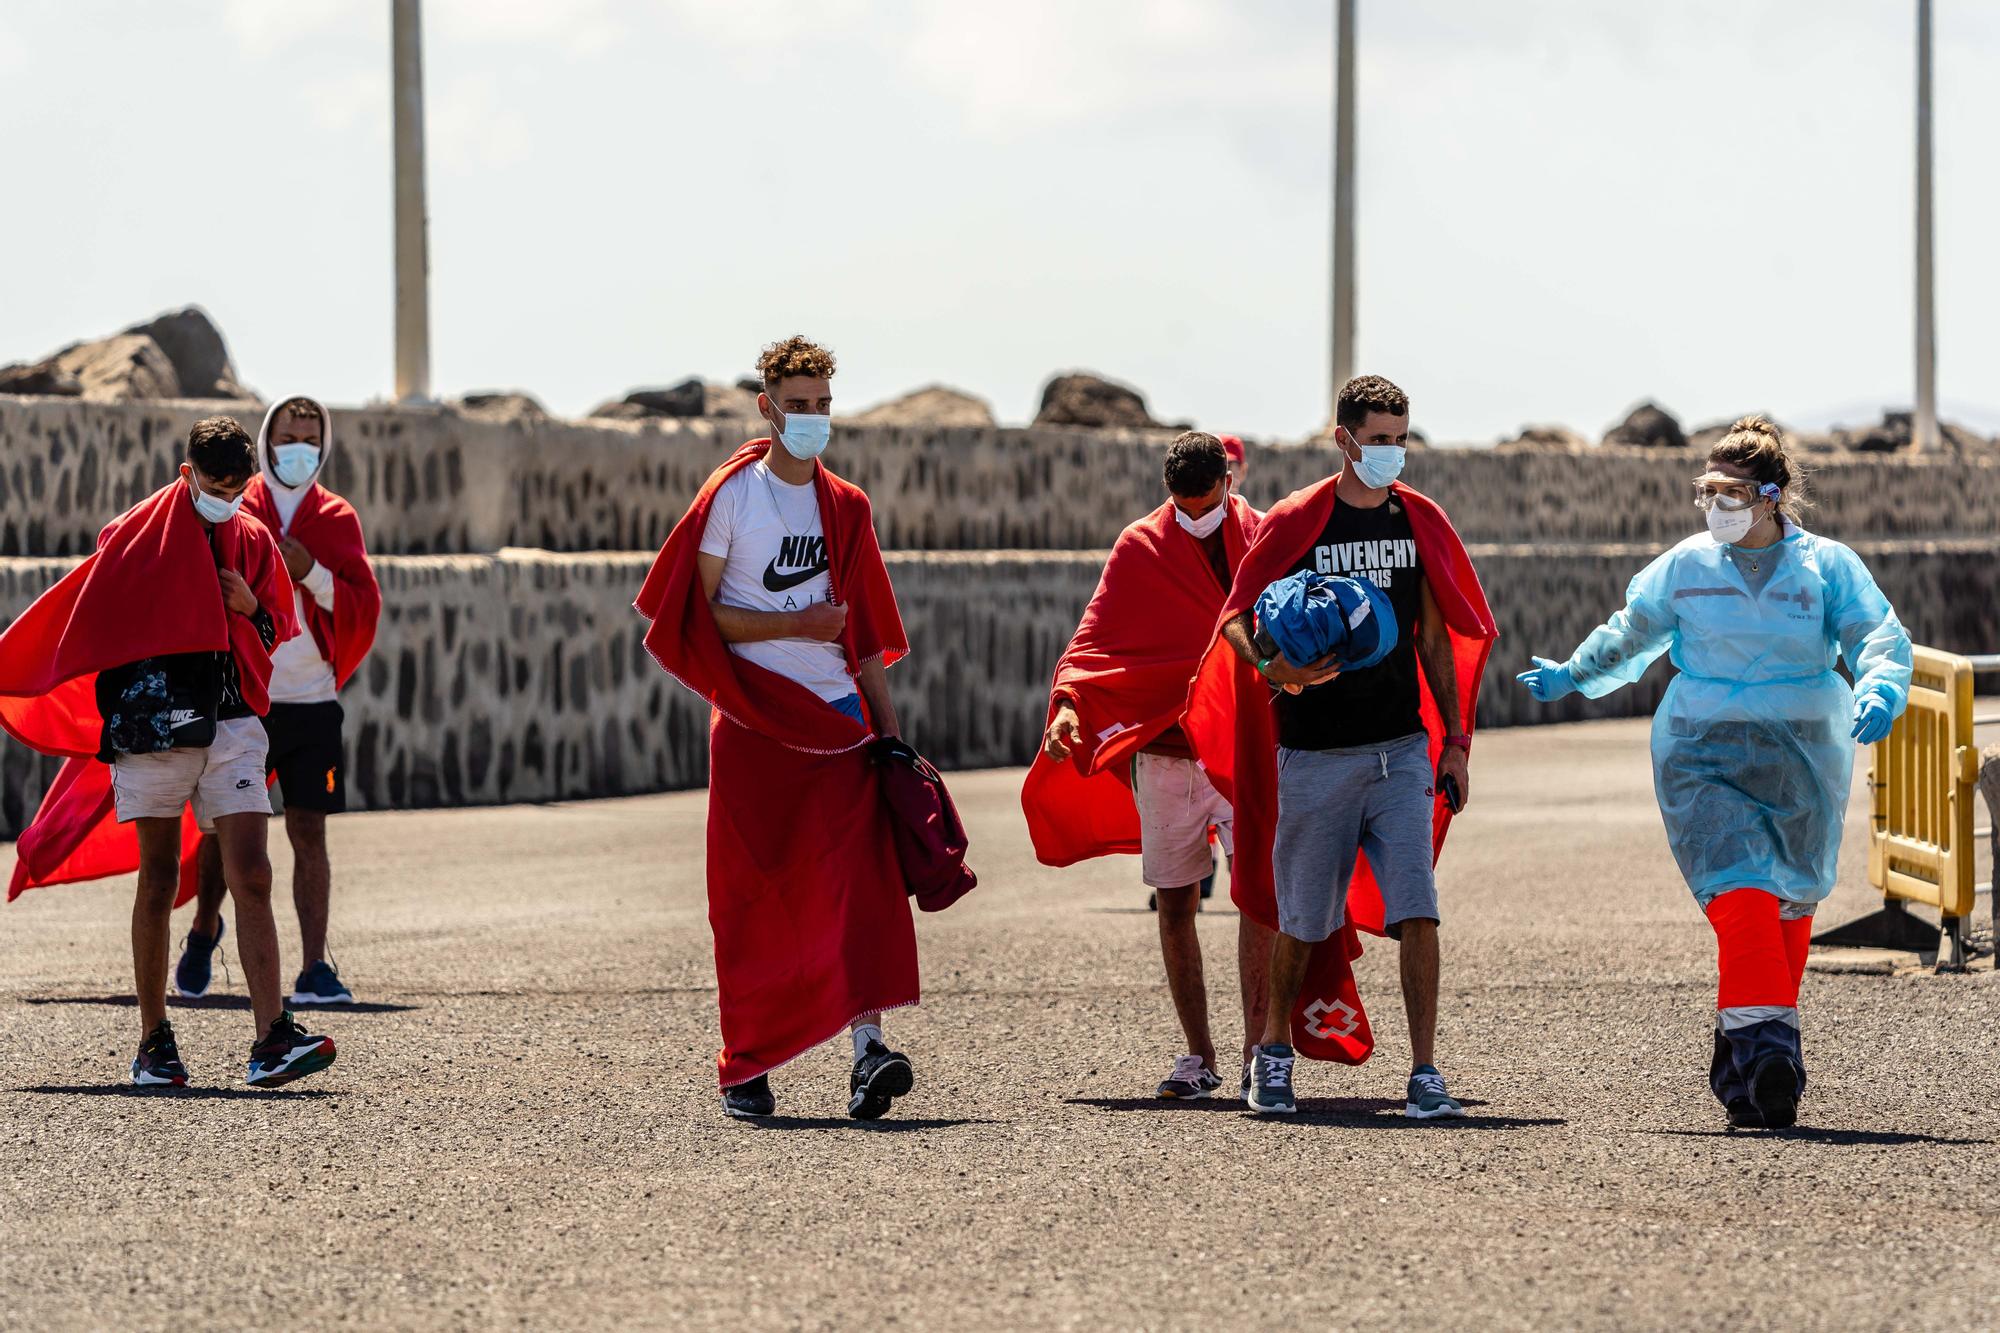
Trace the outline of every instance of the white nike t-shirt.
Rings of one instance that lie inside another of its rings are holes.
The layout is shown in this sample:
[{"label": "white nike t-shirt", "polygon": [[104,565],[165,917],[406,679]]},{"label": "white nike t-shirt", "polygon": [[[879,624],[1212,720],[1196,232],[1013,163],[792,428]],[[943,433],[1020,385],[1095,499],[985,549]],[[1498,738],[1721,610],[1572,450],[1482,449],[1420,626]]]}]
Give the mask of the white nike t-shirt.
[{"label": "white nike t-shirt", "polygon": [[[726,605],[754,611],[795,611],[828,599],[830,584],[822,521],[813,484],[791,485],[773,475],[761,460],[731,476],[716,492],[699,546],[701,553],[725,559],[717,600]],[[751,662],[793,680],[828,702],[856,694],[855,679],[848,673],[841,645],[805,639],[783,639],[729,644],[731,650]]]}]

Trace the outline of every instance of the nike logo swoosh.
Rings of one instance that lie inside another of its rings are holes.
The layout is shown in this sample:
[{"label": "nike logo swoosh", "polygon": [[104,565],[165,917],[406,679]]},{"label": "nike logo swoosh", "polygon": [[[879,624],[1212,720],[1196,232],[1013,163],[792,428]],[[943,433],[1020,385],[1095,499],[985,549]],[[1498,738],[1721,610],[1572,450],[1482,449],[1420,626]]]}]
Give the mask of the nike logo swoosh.
[{"label": "nike logo swoosh", "polygon": [[830,566],[824,560],[810,567],[786,573],[779,573],[774,558],[763,575],[763,585],[773,593],[785,591],[800,585],[826,572]]}]

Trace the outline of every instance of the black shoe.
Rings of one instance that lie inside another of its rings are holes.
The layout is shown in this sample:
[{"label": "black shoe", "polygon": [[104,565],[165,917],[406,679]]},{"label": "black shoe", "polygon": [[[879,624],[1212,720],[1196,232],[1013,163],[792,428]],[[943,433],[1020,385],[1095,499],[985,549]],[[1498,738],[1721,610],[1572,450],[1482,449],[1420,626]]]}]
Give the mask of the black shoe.
[{"label": "black shoe", "polygon": [[176,1041],[170,1021],[162,1020],[143,1040],[131,1068],[131,1080],[134,1085],[145,1087],[160,1086],[183,1087],[188,1083],[188,1073],[178,1054]]},{"label": "black shoe", "polygon": [[354,1003],[354,997],[340,979],[334,967],[329,961],[319,960],[310,964],[296,979],[294,991],[288,999],[291,1004],[299,1006],[322,1005],[348,1005]]},{"label": "black shoe", "polygon": [[249,1086],[267,1088],[280,1086],[324,1069],[334,1061],[336,1053],[335,1044],[330,1038],[309,1034],[295,1021],[289,1011],[282,1011],[264,1038],[252,1048],[246,1081]]},{"label": "black shoe", "polygon": [[850,1080],[851,1094],[847,1114],[856,1119],[877,1119],[888,1111],[894,1098],[908,1094],[914,1086],[913,1066],[905,1055],[888,1050],[881,1042],[870,1039],[862,1055],[855,1062]]},{"label": "black shoe", "polygon": [[1725,1108],[1730,1127],[1739,1129],[1766,1128],[1766,1123],[1763,1114],[1746,1095],[1730,1099]]},{"label": "black shoe", "polygon": [[190,929],[184,941],[183,951],[174,972],[174,990],[183,998],[196,999],[204,997],[209,991],[212,981],[212,957],[226,932],[226,921],[219,918],[215,936],[210,938]]},{"label": "black shoe", "polygon": [[775,1099],[770,1087],[768,1075],[761,1075],[749,1081],[722,1089],[722,1104],[725,1114],[733,1118],[759,1118],[772,1115],[775,1110]]},{"label": "black shoe", "polygon": [[1796,1123],[1800,1081],[1797,1067],[1787,1055],[1773,1055],[1761,1062],[1752,1074],[1750,1098],[1767,1128],[1781,1129],[1790,1127]]}]

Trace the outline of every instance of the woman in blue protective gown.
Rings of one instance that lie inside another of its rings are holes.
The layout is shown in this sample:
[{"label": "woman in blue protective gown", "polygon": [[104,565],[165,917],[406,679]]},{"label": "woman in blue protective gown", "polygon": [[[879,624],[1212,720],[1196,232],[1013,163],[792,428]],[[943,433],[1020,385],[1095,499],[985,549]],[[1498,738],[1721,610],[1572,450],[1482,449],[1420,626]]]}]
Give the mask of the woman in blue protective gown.
[{"label": "woman in blue protective gown", "polygon": [[[1664,651],[1678,670],[1653,721],[1652,746],[1656,792],[1677,866],[1717,932],[1720,981],[1710,1084],[1733,1126],[1782,1128],[1794,1124],[1805,1083],[1797,1004],[1813,910],[1833,889],[1856,744],[1881,741],[1906,704],[1913,660],[1909,637],[1860,558],[1844,544],[1807,533],[1795,523],[1800,474],[1775,426],[1748,416],[1715,446],[1695,492],[1709,529],[1664,553],[1630,582],[1626,606],[1592,633],[1563,664],[1540,658],[1516,679],[1544,703],[1577,691],[1596,699],[1637,680]],[[1854,680],[1852,687],[1833,668],[1843,660]]]}]

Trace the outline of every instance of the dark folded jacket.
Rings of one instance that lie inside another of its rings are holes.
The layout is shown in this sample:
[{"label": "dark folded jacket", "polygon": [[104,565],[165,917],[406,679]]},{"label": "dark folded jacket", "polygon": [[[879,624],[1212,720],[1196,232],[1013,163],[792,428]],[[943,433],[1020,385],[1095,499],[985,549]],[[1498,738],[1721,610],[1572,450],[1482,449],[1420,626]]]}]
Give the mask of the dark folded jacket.
[{"label": "dark folded jacket", "polygon": [[977,885],[976,875],[965,864],[968,841],[961,819],[938,771],[907,744],[897,739],[881,739],[871,745],[871,756],[880,769],[884,799],[890,810],[898,856],[910,894],[924,912],[942,911]]}]

